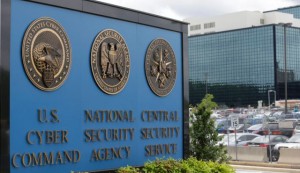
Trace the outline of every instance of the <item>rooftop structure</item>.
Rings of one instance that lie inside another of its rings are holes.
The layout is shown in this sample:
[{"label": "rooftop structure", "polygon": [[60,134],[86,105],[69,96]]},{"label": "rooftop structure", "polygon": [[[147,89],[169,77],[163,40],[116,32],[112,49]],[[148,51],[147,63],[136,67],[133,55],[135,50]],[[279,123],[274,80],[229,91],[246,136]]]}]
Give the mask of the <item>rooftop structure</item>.
[{"label": "rooftop structure", "polygon": [[[190,104],[199,104],[206,93],[213,94],[216,102],[220,105],[226,105],[231,107],[242,106],[257,106],[258,100],[262,100],[264,105],[268,105],[268,91],[271,90],[275,91],[277,100],[284,99],[284,37],[286,36],[287,56],[287,63],[288,99],[300,99],[300,93],[299,91],[300,85],[300,6],[296,6],[267,12],[249,11],[238,12],[204,19],[197,17],[186,19],[185,21],[190,23],[189,28],[189,70]],[[284,33],[283,23],[292,23],[292,26],[286,27],[286,35]],[[271,102],[274,99],[274,94],[272,94]]]}]

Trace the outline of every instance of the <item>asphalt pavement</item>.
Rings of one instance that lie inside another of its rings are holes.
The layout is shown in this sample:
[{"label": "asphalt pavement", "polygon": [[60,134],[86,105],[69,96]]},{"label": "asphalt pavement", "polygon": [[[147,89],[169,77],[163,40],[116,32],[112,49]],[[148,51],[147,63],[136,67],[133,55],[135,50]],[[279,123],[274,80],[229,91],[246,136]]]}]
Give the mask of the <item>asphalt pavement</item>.
[{"label": "asphalt pavement", "polygon": [[283,168],[267,167],[251,166],[235,165],[231,165],[232,167],[236,169],[236,173],[300,173],[300,169],[295,169]]}]

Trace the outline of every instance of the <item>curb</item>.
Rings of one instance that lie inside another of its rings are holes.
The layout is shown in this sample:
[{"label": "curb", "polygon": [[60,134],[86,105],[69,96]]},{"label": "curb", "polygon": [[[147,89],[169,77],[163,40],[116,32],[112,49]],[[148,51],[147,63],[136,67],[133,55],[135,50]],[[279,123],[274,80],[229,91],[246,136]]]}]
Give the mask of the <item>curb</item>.
[{"label": "curb", "polygon": [[230,165],[236,170],[238,169],[243,170],[249,170],[253,171],[251,170],[258,171],[266,171],[274,173],[278,172],[280,173],[284,172],[293,173],[300,173],[300,169],[294,169],[284,168],[266,167],[262,167],[252,166],[236,165]]},{"label": "curb", "polygon": [[300,165],[292,164],[279,164],[275,162],[271,163],[257,162],[252,162],[236,161],[230,161],[229,164],[233,165],[250,166],[268,167],[275,168],[282,168],[295,169],[299,169],[300,172]]}]

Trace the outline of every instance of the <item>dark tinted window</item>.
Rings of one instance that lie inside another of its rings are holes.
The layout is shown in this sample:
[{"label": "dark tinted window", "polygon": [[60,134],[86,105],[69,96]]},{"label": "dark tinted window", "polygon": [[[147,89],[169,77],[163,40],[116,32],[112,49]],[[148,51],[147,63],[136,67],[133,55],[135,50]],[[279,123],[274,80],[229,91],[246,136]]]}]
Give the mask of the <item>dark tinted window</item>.
[{"label": "dark tinted window", "polygon": [[258,136],[251,135],[247,135],[247,140],[252,140]]},{"label": "dark tinted window", "polygon": [[189,79],[190,103],[195,104],[200,103],[202,99],[205,95],[206,91],[214,95],[214,101],[221,104],[231,106],[240,106],[257,105],[257,100],[262,100],[266,103],[268,103],[268,90],[275,89],[274,60],[274,45],[273,26],[263,26],[265,27],[253,28],[249,28],[235,31],[210,34],[189,37],[188,41],[189,57]]},{"label": "dark tinted window", "polygon": [[244,141],[248,140],[247,139],[247,136],[243,135],[245,136],[241,136],[239,139],[239,140]]},{"label": "dark tinted window", "polygon": [[286,115],[285,116],[286,119],[291,119],[295,118],[293,114],[288,114]]},{"label": "dark tinted window", "polygon": [[283,142],[285,140],[281,137],[275,137],[273,140],[273,142]]},{"label": "dark tinted window", "polygon": [[279,128],[278,123],[270,123],[266,125],[267,130],[269,128],[271,130],[277,130]]}]

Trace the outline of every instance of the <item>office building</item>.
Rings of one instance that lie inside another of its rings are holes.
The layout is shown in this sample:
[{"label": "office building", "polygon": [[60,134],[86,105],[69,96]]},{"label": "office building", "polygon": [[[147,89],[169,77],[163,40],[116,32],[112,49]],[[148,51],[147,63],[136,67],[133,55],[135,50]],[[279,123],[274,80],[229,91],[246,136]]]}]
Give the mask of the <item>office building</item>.
[{"label": "office building", "polygon": [[[250,105],[256,107],[259,100],[262,100],[264,105],[268,105],[268,91],[272,90],[276,91],[277,100],[285,98],[284,91],[284,76],[285,72],[284,49],[284,30],[283,23],[292,23],[292,27],[286,27],[286,36],[288,96],[289,99],[296,99],[300,97],[300,20],[295,15],[300,12],[300,7],[290,7],[283,10],[293,9],[292,14],[286,13],[280,9],[263,13],[259,12],[242,12],[234,13],[207,19],[194,18],[186,19],[189,24],[189,46],[190,104],[200,103],[206,93],[210,93],[214,95],[216,102],[220,105],[225,105],[231,107],[246,106]],[[273,94],[270,99],[274,99]]]}]

